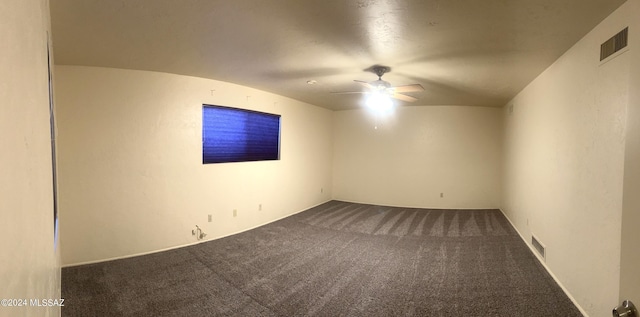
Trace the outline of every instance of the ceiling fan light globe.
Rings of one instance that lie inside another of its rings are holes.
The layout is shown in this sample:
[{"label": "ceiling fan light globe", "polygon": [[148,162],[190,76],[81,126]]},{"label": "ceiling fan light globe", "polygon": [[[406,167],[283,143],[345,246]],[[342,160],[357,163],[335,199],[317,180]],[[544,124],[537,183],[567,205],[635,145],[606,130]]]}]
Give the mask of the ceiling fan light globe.
[{"label": "ceiling fan light globe", "polygon": [[391,99],[387,94],[383,93],[373,93],[367,98],[366,103],[367,107],[373,111],[380,114],[389,113],[393,108],[393,103]]}]

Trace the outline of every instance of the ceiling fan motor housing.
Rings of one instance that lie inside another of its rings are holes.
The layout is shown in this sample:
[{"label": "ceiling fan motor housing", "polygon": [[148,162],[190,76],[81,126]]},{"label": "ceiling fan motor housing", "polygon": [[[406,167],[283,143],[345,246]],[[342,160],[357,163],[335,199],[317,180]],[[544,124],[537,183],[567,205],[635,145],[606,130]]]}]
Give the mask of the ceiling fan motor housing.
[{"label": "ceiling fan motor housing", "polygon": [[388,82],[380,79],[372,82],[370,82],[370,85],[374,87],[377,90],[385,90],[391,88],[391,84]]}]

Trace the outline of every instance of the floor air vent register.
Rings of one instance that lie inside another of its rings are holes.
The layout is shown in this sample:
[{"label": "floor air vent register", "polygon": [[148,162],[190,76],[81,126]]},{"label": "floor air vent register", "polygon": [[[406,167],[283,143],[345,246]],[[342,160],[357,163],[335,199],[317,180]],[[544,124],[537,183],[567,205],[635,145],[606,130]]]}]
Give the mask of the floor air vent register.
[{"label": "floor air vent register", "polygon": [[545,246],[542,244],[540,242],[536,237],[532,235],[532,245],[534,248],[542,258],[542,259],[546,261],[546,257]]}]

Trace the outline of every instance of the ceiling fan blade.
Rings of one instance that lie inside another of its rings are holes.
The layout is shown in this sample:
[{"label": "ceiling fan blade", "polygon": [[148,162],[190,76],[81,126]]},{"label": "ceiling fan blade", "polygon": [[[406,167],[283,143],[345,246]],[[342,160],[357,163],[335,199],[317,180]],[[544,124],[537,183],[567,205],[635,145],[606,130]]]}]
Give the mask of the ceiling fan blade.
[{"label": "ceiling fan blade", "polygon": [[424,91],[424,88],[419,84],[414,84],[410,85],[402,85],[404,86],[391,87],[393,88],[395,92],[399,93],[406,92],[413,92]]},{"label": "ceiling fan blade", "polygon": [[411,102],[418,100],[417,98],[410,96],[398,93],[395,93],[391,95],[391,97],[402,101]]},{"label": "ceiling fan blade", "polygon": [[346,91],[344,92],[329,92],[332,94],[365,94],[369,92],[364,91]]},{"label": "ceiling fan blade", "polygon": [[374,89],[374,87],[367,82],[358,80],[354,80],[354,82],[356,82],[369,89]]}]

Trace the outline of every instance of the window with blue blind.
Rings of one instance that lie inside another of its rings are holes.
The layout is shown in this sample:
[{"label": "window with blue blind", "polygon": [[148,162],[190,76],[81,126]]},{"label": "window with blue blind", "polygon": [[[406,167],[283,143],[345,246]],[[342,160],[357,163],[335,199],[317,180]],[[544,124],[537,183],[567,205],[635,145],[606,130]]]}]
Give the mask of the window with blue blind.
[{"label": "window with blue blind", "polygon": [[203,105],[203,129],[202,133],[203,149],[203,164],[272,160],[279,160],[280,144],[280,115],[227,107],[211,105]]}]

